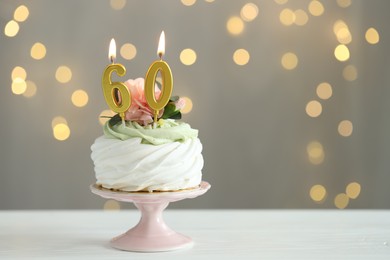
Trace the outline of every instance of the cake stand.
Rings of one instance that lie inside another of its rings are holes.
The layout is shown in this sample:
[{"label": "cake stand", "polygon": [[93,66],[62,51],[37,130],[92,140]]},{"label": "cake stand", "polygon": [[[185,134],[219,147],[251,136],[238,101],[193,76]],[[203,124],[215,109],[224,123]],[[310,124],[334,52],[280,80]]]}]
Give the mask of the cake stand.
[{"label": "cake stand", "polygon": [[105,198],[125,202],[133,202],[136,207],[141,211],[141,217],[139,223],[134,227],[118,237],[113,238],[110,242],[113,247],[122,250],[144,252],[150,252],[169,251],[191,247],[193,244],[192,239],[174,231],[167,226],[163,220],[162,213],[169,203],[179,201],[185,199],[198,197],[208,191],[211,186],[208,182],[203,181],[198,188],[180,191],[168,192],[155,192],[151,193],[145,192],[126,192],[114,191],[95,185],[90,185],[90,188],[93,193]]}]

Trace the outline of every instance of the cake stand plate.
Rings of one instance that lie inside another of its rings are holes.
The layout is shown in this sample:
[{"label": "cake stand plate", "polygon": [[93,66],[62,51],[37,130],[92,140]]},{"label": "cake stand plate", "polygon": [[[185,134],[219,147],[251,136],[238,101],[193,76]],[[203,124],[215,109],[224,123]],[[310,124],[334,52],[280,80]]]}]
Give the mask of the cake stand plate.
[{"label": "cake stand plate", "polygon": [[198,188],[180,191],[166,192],[155,192],[151,193],[145,192],[126,192],[114,191],[95,185],[90,185],[90,188],[93,193],[105,198],[125,202],[133,202],[136,207],[141,211],[141,219],[137,225],[123,234],[112,239],[110,243],[115,248],[128,251],[149,252],[170,251],[190,247],[194,244],[191,238],[174,231],[165,224],[162,217],[162,213],[169,203],[185,199],[197,197],[207,192],[211,186],[208,182],[203,181]]}]

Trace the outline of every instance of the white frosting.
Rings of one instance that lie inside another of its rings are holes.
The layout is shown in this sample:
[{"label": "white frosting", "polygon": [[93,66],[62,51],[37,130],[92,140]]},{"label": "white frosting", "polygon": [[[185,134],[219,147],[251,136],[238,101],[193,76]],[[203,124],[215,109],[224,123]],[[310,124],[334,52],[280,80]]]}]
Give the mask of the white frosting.
[{"label": "white frosting", "polygon": [[142,144],[140,138],[132,138],[125,140],[112,139],[105,136],[97,138],[91,148],[92,152],[91,157],[94,162],[97,184],[109,189],[116,189],[126,191],[163,191],[184,189],[195,187],[201,183],[202,174],[201,171],[203,167],[202,144],[198,138],[193,138],[189,139],[184,142],[173,142],[160,145]]}]

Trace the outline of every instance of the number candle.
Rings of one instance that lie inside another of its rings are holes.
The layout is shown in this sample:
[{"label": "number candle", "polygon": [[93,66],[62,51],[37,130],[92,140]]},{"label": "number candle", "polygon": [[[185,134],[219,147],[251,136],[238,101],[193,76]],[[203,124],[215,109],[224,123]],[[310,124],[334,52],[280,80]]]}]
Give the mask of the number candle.
[{"label": "number candle", "polygon": [[125,113],[129,108],[131,104],[131,95],[127,87],[121,82],[112,82],[111,77],[112,72],[115,70],[118,76],[123,76],[127,73],[125,67],[121,64],[117,64],[114,62],[116,55],[116,46],[115,41],[113,38],[110,43],[109,50],[109,58],[112,64],[108,65],[105,70],[103,74],[102,81],[102,85],[104,97],[110,109],[119,114],[122,119],[123,124],[124,120]]},{"label": "number candle", "polygon": [[[156,124],[158,117],[159,111],[165,107],[169,101],[172,93],[173,83],[173,79],[171,70],[169,66],[166,62],[162,60],[162,56],[164,55],[165,51],[165,36],[164,31],[162,31],[159,42],[157,54],[161,59],[152,63],[147,72],[145,78],[145,87],[144,91],[146,100],[148,104],[154,111],[154,121]],[[157,75],[159,70],[162,78],[162,83],[161,94],[158,100],[156,99],[155,94],[155,83]]]}]

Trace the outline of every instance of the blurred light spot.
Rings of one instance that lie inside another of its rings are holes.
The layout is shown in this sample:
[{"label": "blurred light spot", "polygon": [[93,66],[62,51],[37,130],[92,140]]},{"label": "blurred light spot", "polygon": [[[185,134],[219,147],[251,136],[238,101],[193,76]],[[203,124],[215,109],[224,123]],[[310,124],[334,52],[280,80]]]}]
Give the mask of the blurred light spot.
[{"label": "blurred light spot", "polygon": [[12,20],[11,19],[6,25],[4,29],[4,34],[9,37],[13,37],[16,36],[19,30],[19,25],[16,21]]},{"label": "blurred light spot", "polygon": [[188,66],[194,64],[197,58],[196,52],[193,50],[188,48],[183,50],[182,50],[180,54],[180,59],[183,64]]},{"label": "blurred light spot", "polygon": [[193,107],[193,103],[191,99],[188,97],[182,97],[185,101],[185,106],[181,109],[181,113],[183,114],[187,114],[191,112]]},{"label": "blurred light spot", "polygon": [[337,3],[340,7],[345,8],[351,5],[352,4],[352,0],[337,0]]},{"label": "blurred light spot", "polygon": [[15,20],[19,22],[23,22],[27,19],[29,15],[29,11],[28,9],[25,5],[21,5],[15,10],[14,15],[14,20]]},{"label": "blurred light spot", "polygon": [[321,103],[315,100],[312,100],[308,102],[306,106],[306,113],[311,117],[318,117],[322,112],[322,107]]},{"label": "blurred light spot", "polygon": [[360,184],[356,182],[351,182],[353,183],[349,183],[346,188],[346,195],[351,199],[356,199],[359,195],[361,191],[361,186]]},{"label": "blurred light spot", "polygon": [[79,90],[74,91],[71,97],[72,103],[77,107],[84,107],[88,102],[88,93],[83,90],[79,89]]},{"label": "blurred light spot", "polygon": [[274,0],[275,2],[276,3],[280,5],[282,5],[288,2],[288,0]]},{"label": "blurred light spot", "polygon": [[338,30],[336,36],[339,42],[343,44],[347,44],[351,43],[352,39],[352,36],[348,28],[342,28]]},{"label": "blurred light spot", "polygon": [[311,15],[312,14],[314,16],[321,16],[323,14],[324,10],[324,8],[321,2],[316,0],[314,0],[309,3],[308,9]]},{"label": "blurred light spot", "polygon": [[321,82],[317,87],[316,92],[319,98],[324,99],[324,100],[329,99],[332,95],[332,88],[330,84],[326,82]]},{"label": "blurred light spot", "polygon": [[45,57],[46,53],[46,47],[42,43],[38,42],[32,46],[30,53],[31,57],[37,60],[39,60]]},{"label": "blurred light spot", "polygon": [[210,3],[214,2],[214,0],[205,0],[205,1]]},{"label": "blurred light spot", "polygon": [[72,73],[70,68],[66,66],[59,66],[56,71],[55,76],[58,82],[59,81],[61,83],[66,83],[70,81],[72,77]]},{"label": "blurred light spot", "polygon": [[233,57],[233,59],[236,64],[239,65],[245,65],[249,62],[250,56],[249,52],[247,50],[243,49],[238,49],[234,52]]},{"label": "blurred light spot", "polygon": [[305,25],[308,21],[308,17],[307,13],[303,10],[301,9],[299,9],[294,12],[295,16],[294,24],[295,23],[297,25],[301,26]]},{"label": "blurred light spot", "polygon": [[257,5],[253,3],[246,3],[242,8],[240,14],[241,17],[244,21],[249,22],[253,20],[257,17],[259,11]]},{"label": "blurred light spot", "polygon": [[342,20],[338,20],[334,23],[333,27],[333,31],[336,36],[338,32],[340,29],[347,28],[348,30],[348,27],[346,23]]},{"label": "blurred light spot", "polygon": [[291,52],[287,52],[282,56],[281,63],[284,69],[289,70],[295,69],[298,63],[298,59],[296,55],[295,54]]},{"label": "blurred light spot", "polygon": [[345,80],[349,81],[353,81],[357,79],[358,73],[356,67],[353,65],[348,65],[343,69],[343,73],[342,73]]},{"label": "blurred light spot", "polygon": [[320,142],[316,141],[313,141],[309,143],[307,147],[307,151],[309,160],[312,164],[317,165],[321,164],[324,160],[325,156],[322,144]]},{"label": "blurred light spot", "polygon": [[335,206],[340,209],[343,209],[347,207],[349,203],[349,198],[345,193],[341,193],[339,194],[335,197],[334,202]]},{"label": "blurred light spot", "polygon": [[181,0],[182,4],[186,6],[191,6],[195,4],[196,0]]},{"label": "blurred light spot", "polygon": [[58,117],[54,117],[52,120],[51,125],[53,129],[56,126],[54,125],[61,124],[66,124],[67,126],[67,121],[64,117],[60,116],[56,116]]},{"label": "blurred light spot", "polygon": [[37,92],[37,88],[35,83],[31,81],[27,80],[29,81],[26,81],[26,90],[23,94],[24,96],[29,98],[35,96],[36,92]]},{"label": "blurred light spot", "polygon": [[111,118],[106,118],[108,117],[112,117],[116,114],[111,110],[104,110],[100,113],[99,118],[99,122],[102,126],[103,125]]},{"label": "blurred light spot", "polygon": [[13,94],[19,95],[24,93],[25,92],[27,87],[26,83],[24,79],[18,77],[14,79],[12,83],[12,90]]},{"label": "blurred light spot", "polygon": [[325,199],[327,194],[325,187],[321,185],[315,185],[311,187],[310,192],[310,196],[312,200],[318,203],[322,203]]},{"label": "blurred light spot", "polygon": [[120,203],[114,200],[107,200],[104,204],[103,208],[105,212],[106,211],[111,211],[111,210],[115,211],[119,211],[121,208]]},{"label": "blurred light spot", "polygon": [[371,27],[371,28],[368,29],[365,34],[366,41],[371,44],[376,44],[378,43],[380,38],[379,39],[379,34],[376,29]]},{"label": "blurred light spot", "polygon": [[126,4],[126,0],[110,0],[110,4],[111,8],[115,10],[119,10],[123,9]]},{"label": "blurred light spot", "polygon": [[347,46],[343,44],[341,44],[337,46],[334,51],[334,54],[337,60],[342,61],[342,62],[348,60],[350,58],[350,54],[349,50]]},{"label": "blurred light spot", "polygon": [[17,66],[12,70],[11,77],[13,81],[16,78],[20,78],[25,80],[27,76],[26,72],[24,68],[19,66]]},{"label": "blurred light spot", "polygon": [[120,49],[120,53],[123,58],[127,60],[131,60],[132,59],[136,56],[137,53],[137,49],[136,48],[133,44],[127,43],[123,45],[122,46]]},{"label": "blurred light spot", "polygon": [[351,135],[353,131],[353,125],[351,121],[347,120],[344,120],[340,122],[338,126],[338,131],[341,136],[347,137]]},{"label": "blurred light spot", "polygon": [[230,18],[229,19],[227,22],[227,29],[230,34],[236,35],[241,34],[244,28],[244,24],[241,18],[237,17],[238,16],[234,16]]},{"label": "blurred light spot", "polygon": [[296,17],[294,12],[290,9],[286,8],[287,9],[284,9],[280,12],[279,19],[282,24],[288,26],[292,25],[295,21]]},{"label": "blurred light spot", "polygon": [[70,134],[70,130],[67,124],[59,123],[60,124],[56,124],[53,128],[53,132],[54,138],[60,141],[63,141],[69,138]]}]

